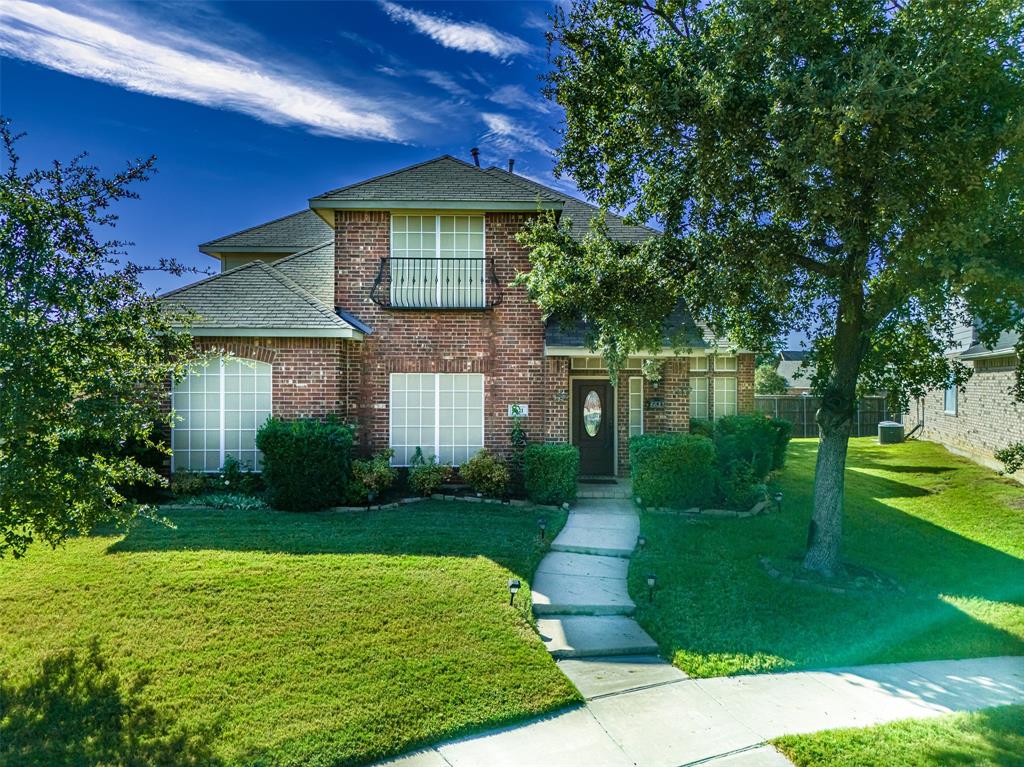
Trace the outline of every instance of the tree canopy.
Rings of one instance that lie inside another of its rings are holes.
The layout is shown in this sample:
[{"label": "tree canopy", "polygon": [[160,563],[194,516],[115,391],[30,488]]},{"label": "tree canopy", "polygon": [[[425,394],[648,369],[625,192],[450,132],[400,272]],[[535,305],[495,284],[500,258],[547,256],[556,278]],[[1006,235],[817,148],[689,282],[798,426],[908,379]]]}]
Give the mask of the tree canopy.
[{"label": "tree canopy", "polygon": [[896,407],[936,386],[964,382],[970,371],[948,353],[956,324],[973,320],[983,342],[992,343],[1003,329],[1024,329],[1024,38],[1020,0],[843,0],[578,0],[555,16],[547,94],[566,111],[557,165],[603,207],[629,210],[634,221],[655,221],[665,233],[639,245],[611,243],[599,226],[581,243],[569,242],[563,225],[542,217],[523,238],[535,256],[525,283],[547,311],[589,319],[596,343],[612,362],[651,345],[670,309],[682,298],[696,318],[741,347],[757,352],[785,333],[801,330],[807,337],[815,392],[823,397],[815,507],[806,566],[827,573],[839,566],[843,466],[857,389],[888,392]]},{"label": "tree canopy", "polygon": [[781,395],[786,394],[789,388],[790,384],[788,380],[778,372],[775,365],[771,363],[763,363],[755,369],[754,383],[755,393],[762,395]]},{"label": "tree canopy", "polygon": [[[35,538],[55,545],[100,523],[128,519],[143,508],[126,493],[133,485],[161,483],[155,468],[138,460],[143,450],[167,451],[158,430],[170,417],[159,405],[166,400],[168,383],[194,357],[190,337],[172,325],[188,319],[167,314],[139,282],[142,267],[121,259],[125,242],[97,240],[96,231],[117,222],[109,207],[116,201],[136,196],[130,186],[149,177],[154,159],[132,163],[122,172],[105,178],[82,157],[22,174],[8,120],[0,120],[0,137],[6,168],[0,180],[0,554],[21,555]],[[164,263],[161,268],[181,271],[176,264]]]}]

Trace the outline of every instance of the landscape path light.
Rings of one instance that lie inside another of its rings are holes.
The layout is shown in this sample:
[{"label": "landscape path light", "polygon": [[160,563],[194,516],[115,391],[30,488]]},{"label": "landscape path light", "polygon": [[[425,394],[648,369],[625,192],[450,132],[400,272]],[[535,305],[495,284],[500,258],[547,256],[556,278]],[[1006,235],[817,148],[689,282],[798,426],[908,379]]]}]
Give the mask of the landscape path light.
[{"label": "landscape path light", "polygon": [[783,497],[783,493],[780,491],[776,491],[773,495],[773,499],[775,503],[776,509],[777,511],[781,511]]},{"label": "landscape path light", "polygon": [[546,531],[547,521],[545,517],[541,517],[537,519],[540,540],[544,540],[546,536]]},{"label": "landscape path light", "polygon": [[514,601],[516,594],[520,589],[521,585],[520,580],[516,579],[508,579],[508,589],[510,594],[510,598],[509,605],[512,606],[514,605]]},{"label": "landscape path light", "polygon": [[649,593],[649,602],[653,602],[653,592],[656,585],[656,575],[653,573],[648,573],[646,576],[646,582],[648,587]]}]

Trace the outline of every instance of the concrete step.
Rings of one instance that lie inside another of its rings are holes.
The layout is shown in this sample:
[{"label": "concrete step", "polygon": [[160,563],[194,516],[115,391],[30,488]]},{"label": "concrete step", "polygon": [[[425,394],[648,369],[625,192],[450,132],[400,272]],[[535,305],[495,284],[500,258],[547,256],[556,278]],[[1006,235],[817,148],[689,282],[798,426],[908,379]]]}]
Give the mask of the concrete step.
[{"label": "concrete step", "polygon": [[657,644],[633,619],[622,616],[585,616],[560,614],[538,618],[537,627],[549,652],[556,658],[572,658],[656,654],[658,650]]},{"label": "concrete step", "polygon": [[532,599],[534,614],[539,615],[562,614],[587,615],[631,615],[636,607],[628,593],[627,584],[628,559],[622,558],[555,551],[546,555],[539,565],[532,582]]},{"label": "concrete step", "polygon": [[639,520],[635,513],[604,513],[588,511],[573,511],[566,524],[552,543],[552,550],[557,551],[620,557],[629,557],[634,549],[639,531]]},{"label": "concrete step", "polygon": [[598,697],[687,680],[687,675],[655,654],[640,655],[590,656],[557,659],[557,664],[562,673],[570,679],[586,700]]}]

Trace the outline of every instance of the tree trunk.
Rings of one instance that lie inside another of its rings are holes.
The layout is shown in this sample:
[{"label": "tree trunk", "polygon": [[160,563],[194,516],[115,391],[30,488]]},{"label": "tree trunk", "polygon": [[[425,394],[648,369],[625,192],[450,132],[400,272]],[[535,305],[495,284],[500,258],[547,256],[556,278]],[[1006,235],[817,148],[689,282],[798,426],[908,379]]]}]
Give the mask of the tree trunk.
[{"label": "tree trunk", "polygon": [[851,428],[851,420],[846,409],[839,403],[826,400],[818,414],[817,419],[822,432],[817,457],[814,482],[814,509],[808,533],[808,547],[803,563],[805,568],[829,577],[835,574],[841,563],[841,542],[842,538],[845,465]]},{"label": "tree trunk", "polygon": [[814,509],[808,532],[807,549],[803,563],[803,567],[831,578],[841,565],[845,465],[852,423],[856,407],[857,382],[861,363],[866,347],[864,328],[864,298],[860,282],[851,281],[841,296],[837,313],[836,330],[832,345],[831,377],[816,417],[821,433],[814,482]]}]

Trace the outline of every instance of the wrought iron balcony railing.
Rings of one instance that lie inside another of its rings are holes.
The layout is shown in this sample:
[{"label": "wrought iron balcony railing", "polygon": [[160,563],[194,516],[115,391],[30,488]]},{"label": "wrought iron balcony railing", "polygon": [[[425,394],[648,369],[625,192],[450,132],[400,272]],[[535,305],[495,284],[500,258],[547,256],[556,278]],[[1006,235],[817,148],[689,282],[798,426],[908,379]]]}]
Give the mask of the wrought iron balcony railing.
[{"label": "wrought iron balcony railing", "polygon": [[393,257],[381,259],[380,268],[371,292],[371,299],[380,306],[391,308],[426,309],[482,309],[495,306],[501,302],[501,290],[492,259],[474,258],[420,258]]}]

